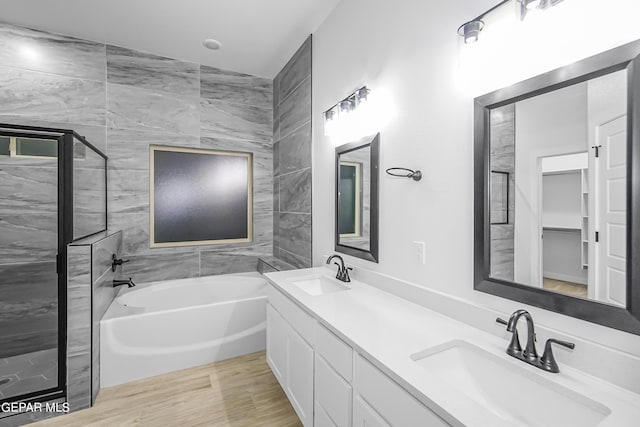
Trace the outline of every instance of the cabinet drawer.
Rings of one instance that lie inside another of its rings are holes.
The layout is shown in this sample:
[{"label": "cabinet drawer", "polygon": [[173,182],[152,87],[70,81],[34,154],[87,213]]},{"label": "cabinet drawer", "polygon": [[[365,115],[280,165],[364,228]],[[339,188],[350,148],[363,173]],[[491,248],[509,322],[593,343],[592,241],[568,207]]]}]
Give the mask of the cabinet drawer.
[{"label": "cabinet drawer", "polygon": [[266,290],[268,301],[292,327],[297,332],[310,344],[314,345],[315,328],[316,323],[315,319],[308,314],[293,302],[285,295],[274,287],[273,285],[269,284]]},{"label": "cabinet drawer", "polygon": [[354,410],[353,427],[391,427],[379,414],[358,396],[354,396],[354,405],[353,412]]},{"label": "cabinet drawer", "polygon": [[353,352],[351,347],[323,326],[318,323],[315,336],[315,350],[328,362],[330,366],[350,383],[352,379]]},{"label": "cabinet drawer", "polygon": [[314,409],[314,427],[337,427],[330,418],[324,409],[316,402]]},{"label": "cabinet drawer", "polygon": [[365,401],[389,424],[393,426],[412,427],[434,427],[449,426],[442,419],[412,396],[395,382],[388,377],[360,355],[355,355],[354,360],[354,390]]},{"label": "cabinet drawer", "polygon": [[315,396],[316,406],[320,406],[333,423],[338,427],[349,427],[351,424],[352,413],[351,409],[352,399],[352,387],[338,373],[334,371],[322,357],[316,353],[315,362]]}]

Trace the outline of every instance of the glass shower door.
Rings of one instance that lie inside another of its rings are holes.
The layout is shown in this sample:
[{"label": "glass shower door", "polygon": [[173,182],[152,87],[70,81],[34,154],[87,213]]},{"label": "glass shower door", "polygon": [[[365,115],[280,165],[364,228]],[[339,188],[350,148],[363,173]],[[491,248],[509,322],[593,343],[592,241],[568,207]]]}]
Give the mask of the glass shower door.
[{"label": "glass shower door", "polygon": [[64,386],[65,367],[60,365],[60,360],[64,360],[64,334],[59,333],[62,320],[59,310],[64,310],[64,280],[58,276],[57,257],[63,244],[59,232],[60,207],[59,194],[59,159],[64,136],[26,131],[12,131],[0,130],[0,401],[18,401],[41,395],[61,393]]}]

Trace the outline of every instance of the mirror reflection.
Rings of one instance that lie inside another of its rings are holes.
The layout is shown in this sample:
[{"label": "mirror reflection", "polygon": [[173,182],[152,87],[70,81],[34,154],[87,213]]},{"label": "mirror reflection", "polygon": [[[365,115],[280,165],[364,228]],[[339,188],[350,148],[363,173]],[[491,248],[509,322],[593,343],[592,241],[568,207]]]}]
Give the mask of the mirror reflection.
[{"label": "mirror reflection", "polygon": [[626,307],[627,124],[627,71],[623,70],[490,110],[490,277],[501,279],[568,295]]},{"label": "mirror reflection", "polygon": [[336,148],[336,231],[336,251],[374,262],[378,262],[378,182],[379,133]]},{"label": "mirror reflection", "polygon": [[356,150],[340,155],[339,164],[338,215],[339,243],[348,246],[365,250],[370,250],[370,194],[370,170],[371,166],[370,145]]}]

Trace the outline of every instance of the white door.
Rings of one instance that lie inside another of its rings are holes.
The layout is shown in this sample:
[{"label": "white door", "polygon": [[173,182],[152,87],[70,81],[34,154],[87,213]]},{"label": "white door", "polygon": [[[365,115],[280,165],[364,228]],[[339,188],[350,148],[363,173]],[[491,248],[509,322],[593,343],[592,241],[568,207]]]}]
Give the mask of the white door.
[{"label": "white door", "polygon": [[626,115],[598,127],[596,140],[599,146],[599,156],[597,176],[598,184],[598,198],[597,202],[598,210],[597,231],[599,235],[599,240],[597,244],[597,299],[603,302],[626,307],[626,194],[627,142]]},{"label": "white door", "polygon": [[285,378],[286,384],[286,392],[294,409],[304,426],[313,426],[313,396],[314,353],[313,349],[292,327],[288,326],[286,347],[287,355],[286,357],[287,363]]},{"label": "white door", "polygon": [[286,357],[287,331],[288,327],[285,321],[275,309],[269,303],[267,306],[267,336],[266,355],[268,363],[275,376],[283,387],[285,383],[284,377],[286,370]]}]

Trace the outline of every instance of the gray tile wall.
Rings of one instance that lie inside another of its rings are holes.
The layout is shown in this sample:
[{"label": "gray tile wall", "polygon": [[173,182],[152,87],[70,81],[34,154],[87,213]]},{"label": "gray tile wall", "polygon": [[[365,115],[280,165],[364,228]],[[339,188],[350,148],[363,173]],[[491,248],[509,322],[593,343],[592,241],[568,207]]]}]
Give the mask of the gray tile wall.
[{"label": "gray tile wall", "polygon": [[122,257],[122,231],[113,233],[107,232],[74,243],[68,246],[68,278],[67,373],[67,386],[68,400],[72,411],[89,407],[96,399],[100,386],[100,333],[99,323],[118,292],[113,288],[112,281],[123,274],[119,266],[114,273],[111,268],[113,253],[118,257]]},{"label": "gray tile wall", "polygon": [[123,245],[122,232],[118,231],[96,242],[91,245],[91,259],[92,313],[92,331],[91,398],[92,405],[97,397],[100,387],[100,329],[99,322],[117,295],[118,289],[112,286],[113,280],[122,276],[122,267],[117,267],[116,272],[112,271],[112,255],[116,254],[119,259],[123,256]]},{"label": "gray tile wall", "polygon": [[68,249],[67,266],[68,270],[67,305],[68,303],[67,318],[67,398],[71,411],[87,408],[91,405],[91,332],[92,326],[91,309],[91,246],[73,246],[69,245]]},{"label": "gray tile wall", "polygon": [[311,266],[311,184],[312,180],[311,157],[311,62],[312,36],[308,38],[276,77],[273,86],[273,104],[274,120],[273,125],[274,145],[273,149],[274,177],[273,190],[274,228],[273,255],[299,268]]},{"label": "gray tile wall", "polygon": [[[140,282],[181,278],[238,271],[256,271],[257,257],[271,254],[273,237],[273,108],[271,80],[136,51],[4,24],[0,25],[0,122],[74,129],[109,156],[109,230],[123,230],[124,256],[130,259],[125,274]],[[154,144],[249,151],[254,153],[254,242],[246,244],[149,249],[149,147]],[[26,240],[11,245],[10,263],[25,262],[24,253],[36,254],[38,263],[51,254],[51,248],[41,248],[45,226],[55,218],[46,212],[35,212],[30,216],[0,217],[0,238],[11,240],[11,232],[31,224]],[[0,166],[2,178],[17,180],[26,175],[32,181],[47,180],[44,176]],[[12,194],[6,196],[25,207],[32,206],[37,200],[18,200]],[[296,126],[296,114],[287,114],[286,126]],[[25,164],[41,167],[40,160],[25,160]],[[25,55],[19,46],[28,46],[31,55]],[[287,75],[299,75],[294,68]],[[4,205],[14,212],[17,206]]]},{"label": "gray tile wall", "polygon": [[509,187],[508,224],[492,224],[490,229],[491,261],[490,271],[493,278],[514,281],[514,246],[515,202],[515,103],[498,108],[493,109],[490,116],[491,124],[490,142],[491,146],[491,170],[509,172]]}]

